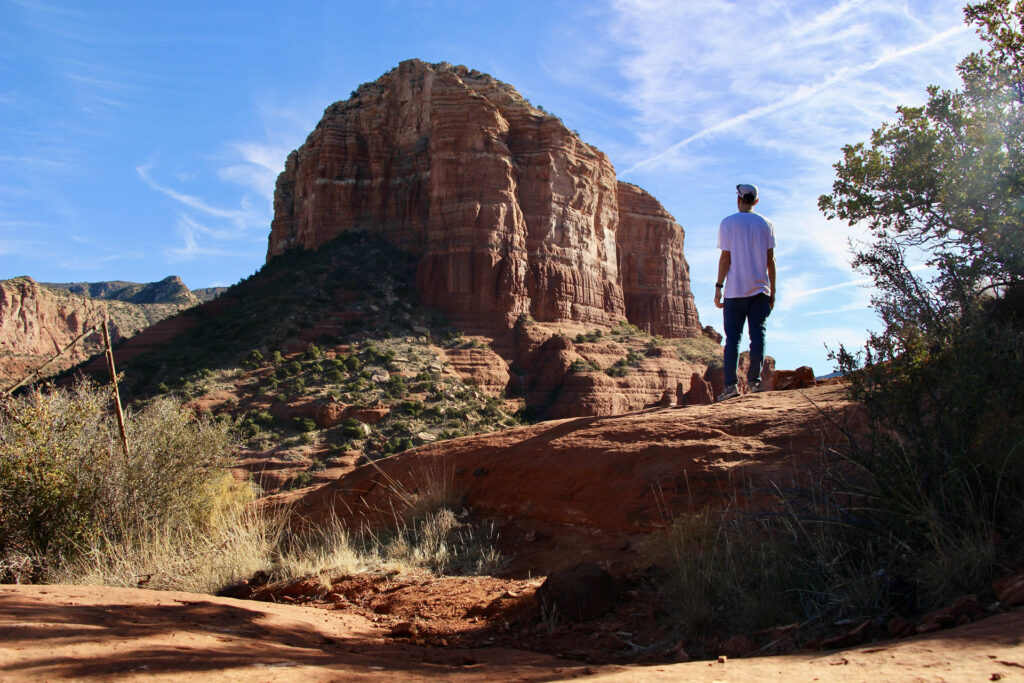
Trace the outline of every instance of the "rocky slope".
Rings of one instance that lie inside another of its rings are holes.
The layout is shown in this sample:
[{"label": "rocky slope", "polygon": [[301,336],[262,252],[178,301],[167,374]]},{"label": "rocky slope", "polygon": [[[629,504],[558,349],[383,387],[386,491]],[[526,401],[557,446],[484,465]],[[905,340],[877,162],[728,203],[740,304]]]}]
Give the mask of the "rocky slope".
[{"label": "rocky slope", "polygon": [[637,542],[678,515],[707,508],[768,509],[781,491],[804,485],[822,456],[822,443],[838,441],[842,430],[855,431],[862,418],[841,385],[833,384],[802,391],[774,391],[746,396],[719,404],[650,409],[625,415],[558,420],[428,445],[357,469],[295,500],[285,497],[299,519],[318,520],[336,514],[356,527],[374,520],[387,520],[401,505],[402,493],[430,486],[432,477],[442,481],[477,515],[498,521],[503,552],[513,557],[511,569],[545,575],[587,559],[626,567],[637,562]]},{"label": "rocky slope", "polygon": [[509,330],[522,315],[543,323],[568,323],[608,327],[625,319],[647,331],[671,337],[698,337],[702,331],[690,289],[681,228],[655,199],[638,188],[617,181],[608,156],[582,141],[558,119],[529,104],[513,87],[466,67],[409,60],[374,82],[362,85],[349,100],[331,105],[304,145],[289,156],[277,183],[268,259],[294,248],[316,249],[346,230],[371,230],[418,259],[416,283],[425,303],[455,316],[460,324]]},{"label": "rocky slope", "polygon": [[[199,302],[176,276],[146,286],[120,282],[43,285],[26,276],[0,282],[0,387],[12,384],[47,361],[80,335],[109,317],[112,343],[131,337],[157,322]],[[99,352],[102,347],[102,337],[98,332],[87,336],[48,368],[46,374],[54,374],[80,363]],[[89,292],[85,296],[74,292]]]}]

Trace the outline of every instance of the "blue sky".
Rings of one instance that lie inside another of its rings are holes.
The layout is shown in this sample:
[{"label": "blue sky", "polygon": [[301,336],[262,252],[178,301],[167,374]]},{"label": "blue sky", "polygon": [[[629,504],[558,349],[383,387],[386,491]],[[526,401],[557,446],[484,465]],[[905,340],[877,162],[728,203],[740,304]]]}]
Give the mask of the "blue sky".
[{"label": "blue sky", "polygon": [[50,2],[42,0],[0,0],[0,279],[27,274],[40,281],[155,280],[176,273],[192,288],[233,283],[255,271],[264,260],[272,208],[273,184],[288,152],[301,144],[328,105],[410,57],[463,64],[504,79],[608,154],[620,177],[653,193],[686,229],[686,251],[702,323],[722,327],[713,302],[718,221],[735,209],[734,184],[751,181],[762,189],[759,211],[776,221],[780,292],[769,326],[768,351],[782,368],[810,364],[819,374],[829,371],[825,346],[858,345],[877,324],[868,306],[870,291],[849,265],[848,240],[864,237],[843,224],[826,222],[816,210],[817,195],[829,191],[842,144],[863,140],[902,104],[923,104],[926,85],[957,86],[956,63],[981,45],[972,28],[963,24],[961,4],[945,0],[725,1],[597,0],[590,2],[337,1],[333,2]]}]

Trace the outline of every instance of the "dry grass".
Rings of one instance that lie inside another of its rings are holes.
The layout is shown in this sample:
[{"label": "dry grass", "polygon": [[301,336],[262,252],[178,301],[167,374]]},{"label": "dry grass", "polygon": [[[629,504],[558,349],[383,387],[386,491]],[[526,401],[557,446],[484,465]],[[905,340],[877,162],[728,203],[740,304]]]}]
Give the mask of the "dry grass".
[{"label": "dry grass", "polygon": [[800,612],[799,596],[793,588],[798,585],[799,561],[788,549],[782,532],[725,510],[704,510],[677,517],[668,529],[649,538],[644,547],[647,556],[665,572],[665,584],[674,621],[692,635],[723,628],[748,631],[794,621]]},{"label": "dry grass", "polygon": [[73,562],[54,571],[52,578],[55,582],[91,585],[106,585],[210,593],[264,569],[277,544],[276,524],[258,515],[249,506],[237,505],[219,512],[216,520],[210,524],[158,524],[141,528],[122,528],[118,534],[101,536]]}]

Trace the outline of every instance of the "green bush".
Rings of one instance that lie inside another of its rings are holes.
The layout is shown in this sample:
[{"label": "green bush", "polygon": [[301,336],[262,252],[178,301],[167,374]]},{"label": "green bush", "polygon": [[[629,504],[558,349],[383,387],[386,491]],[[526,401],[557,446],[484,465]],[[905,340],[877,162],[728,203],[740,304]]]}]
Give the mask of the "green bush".
[{"label": "green bush", "polygon": [[72,390],[34,391],[20,398],[0,398],[0,564],[14,557],[32,557],[40,578],[74,560],[84,549],[104,539],[116,541],[151,527],[180,524],[203,527],[217,511],[227,475],[224,468],[229,447],[228,425],[196,418],[169,399],[159,398],[140,411],[126,416],[130,455],[121,452],[115,420],[108,414],[109,391],[81,383]]},{"label": "green bush", "polygon": [[874,282],[872,305],[885,329],[870,335],[863,350],[855,353],[841,347],[834,357],[848,378],[851,396],[865,407],[866,429],[852,435],[848,456],[868,482],[860,528],[888,558],[881,570],[895,583],[907,586],[905,602],[917,611],[930,608],[959,594],[985,592],[993,575],[1024,559],[1024,272],[1024,202],[1024,156],[1018,153],[1022,136],[1024,4],[1007,0],[967,4],[963,13],[987,46],[963,59],[958,68],[963,87],[954,91],[931,86],[925,106],[897,108],[897,117],[873,131],[869,141],[845,146],[831,194],[818,199],[824,214],[867,230],[868,239],[855,244],[853,265]]},{"label": "green bush", "polygon": [[352,418],[348,418],[342,423],[341,428],[342,433],[345,437],[357,440],[363,439],[366,435],[362,426],[362,423]]},{"label": "green bush", "polygon": [[402,398],[408,394],[408,387],[406,383],[405,378],[399,375],[392,375],[384,386],[384,391],[387,396],[394,398]]},{"label": "green bush", "polygon": [[422,402],[418,401],[411,401],[407,400],[401,402],[398,407],[400,411],[408,415],[413,416],[419,415],[423,412],[424,406]]},{"label": "green bush", "polygon": [[242,364],[247,367],[257,367],[263,362],[264,358],[261,352],[257,349],[253,349],[244,357]]}]

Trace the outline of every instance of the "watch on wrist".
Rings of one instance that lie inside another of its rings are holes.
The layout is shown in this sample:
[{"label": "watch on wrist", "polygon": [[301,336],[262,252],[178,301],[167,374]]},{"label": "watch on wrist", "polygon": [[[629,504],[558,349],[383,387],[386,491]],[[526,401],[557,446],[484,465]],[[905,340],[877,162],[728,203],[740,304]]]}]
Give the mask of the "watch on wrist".
[{"label": "watch on wrist", "polygon": [[721,289],[723,288],[723,284],[721,283],[716,283],[716,289]]}]

